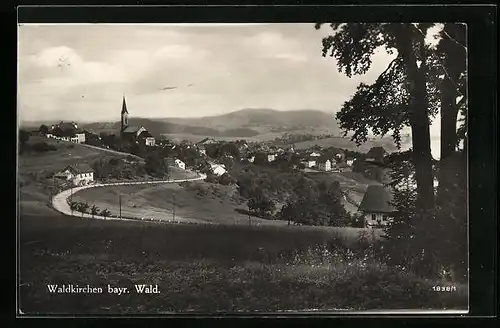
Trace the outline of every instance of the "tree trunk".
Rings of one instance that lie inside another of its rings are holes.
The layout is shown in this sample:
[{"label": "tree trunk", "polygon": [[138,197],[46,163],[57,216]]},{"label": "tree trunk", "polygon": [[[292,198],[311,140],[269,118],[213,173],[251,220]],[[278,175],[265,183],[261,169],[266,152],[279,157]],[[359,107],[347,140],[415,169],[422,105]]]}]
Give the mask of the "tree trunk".
[{"label": "tree trunk", "polygon": [[430,141],[430,124],[428,116],[428,102],[426,86],[426,67],[423,61],[419,69],[417,65],[417,59],[413,49],[414,39],[410,24],[401,24],[395,34],[398,51],[403,57],[407,71],[407,75],[410,88],[410,123],[412,131],[413,161],[415,168],[415,177],[417,184],[418,202],[418,208],[426,211],[431,210],[434,206],[434,192],[433,183],[432,160]]},{"label": "tree trunk", "polygon": [[[465,70],[466,52],[452,40],[449,37],[442,40],[442,47],[445,57],[443,65],[446,72],[444,79],[441,84],[440,90],[441,94],[441,147],[438,191],[437,200],[438,204],[446,204],[447,200],[447,196],[453,188],[456,181],[456,172],[452,169],[453,165],[453,161],[456,161],[455,155],[458,140],[457,135],[457,123],[459,108],[456,100],[459,94],[458,86],[461,71]],[[461,26],[456,24],[446,24],[444,30],[447,34],[457,38],[461,43],[465,37],[465,32]]]}]

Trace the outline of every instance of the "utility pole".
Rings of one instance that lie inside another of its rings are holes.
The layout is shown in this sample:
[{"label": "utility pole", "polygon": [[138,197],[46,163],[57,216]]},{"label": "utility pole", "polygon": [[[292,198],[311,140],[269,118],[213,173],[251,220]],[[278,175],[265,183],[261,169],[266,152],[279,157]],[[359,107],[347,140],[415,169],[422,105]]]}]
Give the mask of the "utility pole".
[{"label": "utility pole", "polygon": [[119,216],[120,220],[122,218],[121,209],[121,202],[122,204],[121,199],[121,193],[119,193]]},{"label": "utility pole", "polygon": [[175,192],[173,195],[173,213],[172,211],[173,215],[173,220],[175,220]]},{"label": "utility pole", "polygon": [[251,226],[251,218],[250,211],[250,207],[248,207],[248,214],[249,226]]}]

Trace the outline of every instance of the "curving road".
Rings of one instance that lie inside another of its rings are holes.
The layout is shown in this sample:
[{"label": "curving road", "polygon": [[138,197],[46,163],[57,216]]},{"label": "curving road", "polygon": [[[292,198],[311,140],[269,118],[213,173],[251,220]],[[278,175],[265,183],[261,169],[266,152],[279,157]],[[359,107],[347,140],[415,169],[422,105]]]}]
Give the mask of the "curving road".
[{"label": "curving road", "polygon": [[[90,188],[103,187],[116,186],[140,184],[150,184],[173,183],[178,183],[192,181],[197,181],[206,179],[206,175],[200,173],[199,177],[187,179],[168,180],[156,181],[134,182],[130,182],[95,184],[77,187],[63,191],[52,198],[52,204],[53,208],[61,213],[69,216],[78,217],[98,219],[109,220],[134,221],[140,220],[140,218],[134,219],[130,219],[111,217],[105,217],[98,215],[93,216],[88,213],[82,213],[75,211],[71,211],[70,207],[67,201],[71,194],[86,189]],[[177,222],[199,222],[188,219],[178,217]],[[166,223],[171,221],[159,220],[155,222]]]}]

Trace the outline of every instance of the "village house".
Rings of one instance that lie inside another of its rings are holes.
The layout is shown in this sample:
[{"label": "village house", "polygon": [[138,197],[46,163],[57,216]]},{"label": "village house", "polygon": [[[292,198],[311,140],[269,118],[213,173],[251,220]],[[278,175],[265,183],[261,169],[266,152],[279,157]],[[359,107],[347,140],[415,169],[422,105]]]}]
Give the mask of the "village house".
[{"label": "village house", "polygon": [[355,160],[354,158],[347,158],[346,161],[347,166],[352,167]]},{"label": "village house", "polygon": [[199,145],[197,145],[197,147],[199,154],[206,156],[206,150],[205,145],[201,144]]},{"label": "village house", "polygon": [[225,168],[225,165],[223,164],[212,163],[211,166],[211,168],[214,174],[218,176],[221,176],[227,172]]},{"label": "village house", "polygon": [[377,147],[372,147],[366,155],[366,160],[364,161],[370,162],[383,163],[384,159],[384,157],[388,154],[386,150],[382,147],[381,146]]},{"label": "village house", "polygon": [[272,153],[271,154],[267,154],[267,158],[268,162],[272,162],[276,160],[276,154]]},{"label": "village house", "polygon": [[66,168],[59,172],[54,175],[55,178],[64,179],[70,181],[72,181],[74,185],[79,186],[90,184],[94,182],[94,170],[87,164],[73,164],[75,165],[70,165],[66,167]]},{"label": "village house", "polygon": [[393,219],[393,214],[395,209],[391,203],[393,199],[392,195],[388,189],[381,185],[370,185],[367,189],[362,201],[358,209],[363,215],[366,228],[380,228],[388,225]]},{"label": "village house", "polygon": [[320,157],[321,155],[321,153],[317,152],[313,152],[308,156],[313,157]]},{"label": "village house", "polygon": [[323,156],[319,158],[316,163],[316,167],[320,170],[325,171],[331,171],[332,167],[332,162],[325,156]]},{"label": "village house", "polygon": [[211,138],[207,138],[209,137],[205,138],[197,143],[196,145],[203,145],[214,144],[218,143],[215,139]]},{"label": "village house", "polygon": [[128,117],[129,114],[127,109],[125,97],[123,97],[121,116],[121,120],[120,135],[122,142],[137,143],[142,143],[148,146],[155,146],[155,138],[142,126],[129,126],[129,122]]},{"label": "village house", "polygon": [[178,167],[184,170],[186,169],[186,164],[182,161],[179,159],[175,158],[172,158],[168,157],[170,158],[166,158],[166,162],[169,167]]},{"label": "village house", "polygon": [[74,122],[64,122],[62,121],[59,123],[51,126],[49,130],[50,132],[46,134],[46,138],[53,138],[58,140],[74,142],[75,143],[85,143],[86,139],[83,131],[78,130],[78,125]]},{"label": "village house", "polygon": [[316,166],[316,158],[312,157],[304,159],[300,162],[307,168],[312,168]]}]

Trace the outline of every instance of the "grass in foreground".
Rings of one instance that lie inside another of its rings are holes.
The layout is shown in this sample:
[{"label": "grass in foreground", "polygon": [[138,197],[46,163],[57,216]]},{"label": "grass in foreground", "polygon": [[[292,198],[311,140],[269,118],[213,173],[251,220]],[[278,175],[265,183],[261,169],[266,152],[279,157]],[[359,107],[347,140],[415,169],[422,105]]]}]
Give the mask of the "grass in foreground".
[{"label": "grass in foreground", "polygon": [[[460,287],[453,293],[437,293],[432,291],[433,282],[416,277],[409,273],[399,272],[366,258],[364,254],[355,249],[348,249],[329,231],[303,231],[271,227],[252,228],[240,226],[174,226],[137,223],[82,220],[63,217],[26,217],[21,217],[21,279],[20,304],[24,313],[152,313],[195,311],[205,312],[228,311],[274,311],[320,309],[419,309],[467,308],[466,287]],[[158,284],[160,294],[141,295],[134,292],[120,296],[109,294],[49,294],[46,287],[48,283],[105,286],[109,285],[133,288],[133,284]]]}]

